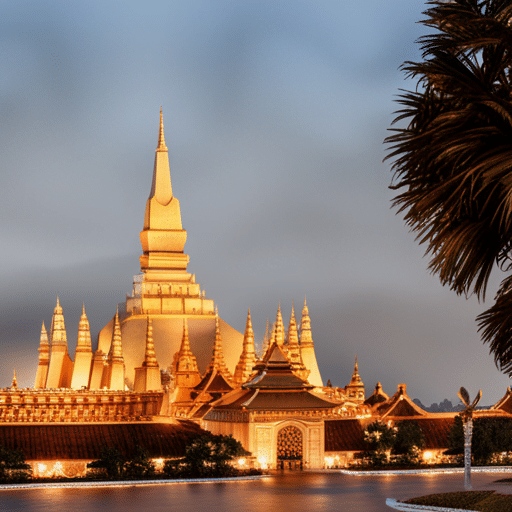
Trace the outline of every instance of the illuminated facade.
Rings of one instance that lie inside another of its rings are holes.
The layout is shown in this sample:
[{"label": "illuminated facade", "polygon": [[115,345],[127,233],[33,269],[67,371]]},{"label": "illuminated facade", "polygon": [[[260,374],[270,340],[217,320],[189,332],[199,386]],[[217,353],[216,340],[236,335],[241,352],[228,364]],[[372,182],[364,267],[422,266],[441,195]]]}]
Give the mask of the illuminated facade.
[{"label": "illuminated facade", "polygon": [[[367,399],[356,359],[353,374],[346,388],[324,386],[316,358],[308,307],[305,300],[299,323],[293,307],[287,330],[284,324],[279,304],[273,329],[265,336],[263,353],[257,355],[250,311],[247,316],[244,335],[219,318],[213,299],[207,298],[192,274],[187,271],[189,256],[183,253],[187,235],[182,225],[179,200],[173,195],[162,112],[150,193],[146,205],[141,241],[140,274],[134,277],[132,293],[115,309],[115,314],[99,334],[95,351],[84,304],[79,324],[74,358],[69,354],[64,314],[58,298],[49,334],[43,322],[39,344],[39,359],[33,389],[19,389],[14,381],[12,386],[0,391],[0,424],[50,423],[68,425],[116,424],[120,425],[166,423],[178,427],[190,421],[214,433],[231,434],[242,442],[263,467],[323,467],[327,459],[348,461],[355,452],[362,450],[362,433],[366,425],[376,419],[393,422],[399,419],[431,420],[436,418],[417,407],[406,395],[405,385],[391,398],[379,388]],[[502,406],[498,414],[510,414]]]}]

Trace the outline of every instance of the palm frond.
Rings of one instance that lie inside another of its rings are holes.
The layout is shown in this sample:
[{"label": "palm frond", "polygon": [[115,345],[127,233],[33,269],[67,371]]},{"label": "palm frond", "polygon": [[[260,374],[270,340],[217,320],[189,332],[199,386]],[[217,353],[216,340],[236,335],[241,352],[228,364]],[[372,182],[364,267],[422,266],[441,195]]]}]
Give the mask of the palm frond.
[{"label": "palm frond", "polygon": [[[438,275],[442,283],[460,294],[474,294],[484,299],[490,276],[496,265],[512,270],[512,98],[512,5],[510,0],[431,0],[422,23],[436,31],[419,39],[423,58],[421,62],[405,62],[402,68],[406,76],[417,81],[416,91],[402,91],[396,101],[400,105],[387,140],[393,176],[390,188],[398,192],[392,203],[420,243],[425,245],[431,272]],[[512,314],[512,300],[506,290],[496,300],[496,305],[478,318],[484,341],[488,342],[499,366],[512,376],[512,355],[501,355],[507,344],[512,346],[512,325],[505,318],[505,307]]]},{"label": "palm frond", "polygon": [[470,404],[470,399],[468,391],[463,387],[461,387],[458,393],[458,395],[459,397],[466,407],[468,407]]}]

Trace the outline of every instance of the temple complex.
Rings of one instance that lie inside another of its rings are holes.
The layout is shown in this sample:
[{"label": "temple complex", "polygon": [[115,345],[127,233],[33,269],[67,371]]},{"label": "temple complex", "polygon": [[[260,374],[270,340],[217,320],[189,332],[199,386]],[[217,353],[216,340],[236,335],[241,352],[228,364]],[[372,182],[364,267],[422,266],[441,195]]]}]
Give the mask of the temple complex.
[{"label": "temple complex", "polygon": [[[364,451],[363,433],[367,425],[377,420],[392,425],[399,421],[416,421],[428,435],[427,447],[440,453],[445,449],[454,414],[430,414],[418,407],[408,396],[403,383],[391,398],[379,385],[367,398],[356,355],[353,374],[344,388],[324,384],[316,358],[309,310],[305,299],[299,323],[293,305],[287,329],[284,324],[280,303],[271,330],[267,329],[260,354],[256,348],[250,308],[247,315],[243,334],[222,320],[215,305],[188,270],[189,256],[184,252],[187,232],[183,229],[179,201],[173,194],[162,112],[160,122],[150,193],[146,205],[141,240],[140,273],[133,278],[132,289],[125,302],[112,306],[112,318],[101,330],[93,344],[85,304],[79,321],[74,358],[69,354],[63,308],[57,298],[49,333],[43,323],[38,347],[39,355],[33,388],[19,389],[15,377],[11,386],[0,391],[0,442],[9,448],[25,449],[27,460],[49,463],[63,451],[46,452],[39,438],[43,430],[27,428],[29,424],[52,424],[56,427],[47,431],[57,439],[77,439],[69,459],[85,459],[99,450],[86,445],[96,442],[103,429],[109,429],[111,439],[121,443],[124,430],[131,432],[131,443],[146,443],[143,432],[171,432],[176,439],[185,439],[205,431],[233,435],[252,453],[253,464],[260,467],[319,467],[348,464],[358,452]],[[512,391],[508,393],[488,414],[512,417]],[[167,443],[150,448],[155,456],[164,457]],[[79,426],[85,437],[67,435]]]}]

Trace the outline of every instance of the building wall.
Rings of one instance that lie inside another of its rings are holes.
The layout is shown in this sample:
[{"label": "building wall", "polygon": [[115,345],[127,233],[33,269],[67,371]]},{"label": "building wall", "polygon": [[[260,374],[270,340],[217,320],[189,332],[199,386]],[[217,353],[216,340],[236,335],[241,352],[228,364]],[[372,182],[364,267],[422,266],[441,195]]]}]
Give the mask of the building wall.
[{"label": "building wall", "polygon": [[302,432],[303,448],[303,463],[305,468],[324,468],[324,421],[307,421],[294,419],[265,423],[249,423],[249,450],[260,463],[261,466],[265,464],[270,468],[277,468],[277,459],[278,437],[280,430],[286,427],[291,426],[298,428]]}]

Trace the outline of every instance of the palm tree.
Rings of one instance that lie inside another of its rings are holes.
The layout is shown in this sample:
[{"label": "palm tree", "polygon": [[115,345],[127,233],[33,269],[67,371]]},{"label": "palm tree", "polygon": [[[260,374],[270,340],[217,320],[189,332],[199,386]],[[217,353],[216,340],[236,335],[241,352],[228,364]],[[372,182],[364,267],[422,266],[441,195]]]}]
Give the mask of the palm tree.
[{"label": "palm tree", "polygon": [[461,387],[458,393],[459,397],[465,406],[465,410],[462,412],[464,437],[464,454],[465,476],[465,491],[471,490],[471,450],[473,421],[473,411],[480,400],[482,395],[481,389],[471,404],[469,394],[465,388]]},{"label": "palm tree", "polygon": [[[392,169],[394,174],[391,188],[398,191],[393,204],[430,255],[429,269],[440,277],[441,282],[459,294],[475,294],[483,300],[491,272],[497,265],[510,274],[512,263],[512,6],[510,0],[435,0],[427,2],[426,19],[421,23],[437,32],[420,38],[423,62],[405,62],[402,67],[408,77],[418,81],[415,91],[403,91],[397,101],[402,107],[397,113],[392,134],[385,142],[391,144],[389,158],[393,160]],[[489,344],[497,365],[504,373],[512,376],[512,275],[508,275],[502,282],[493,306],[477,318],[484,342]]]}]

